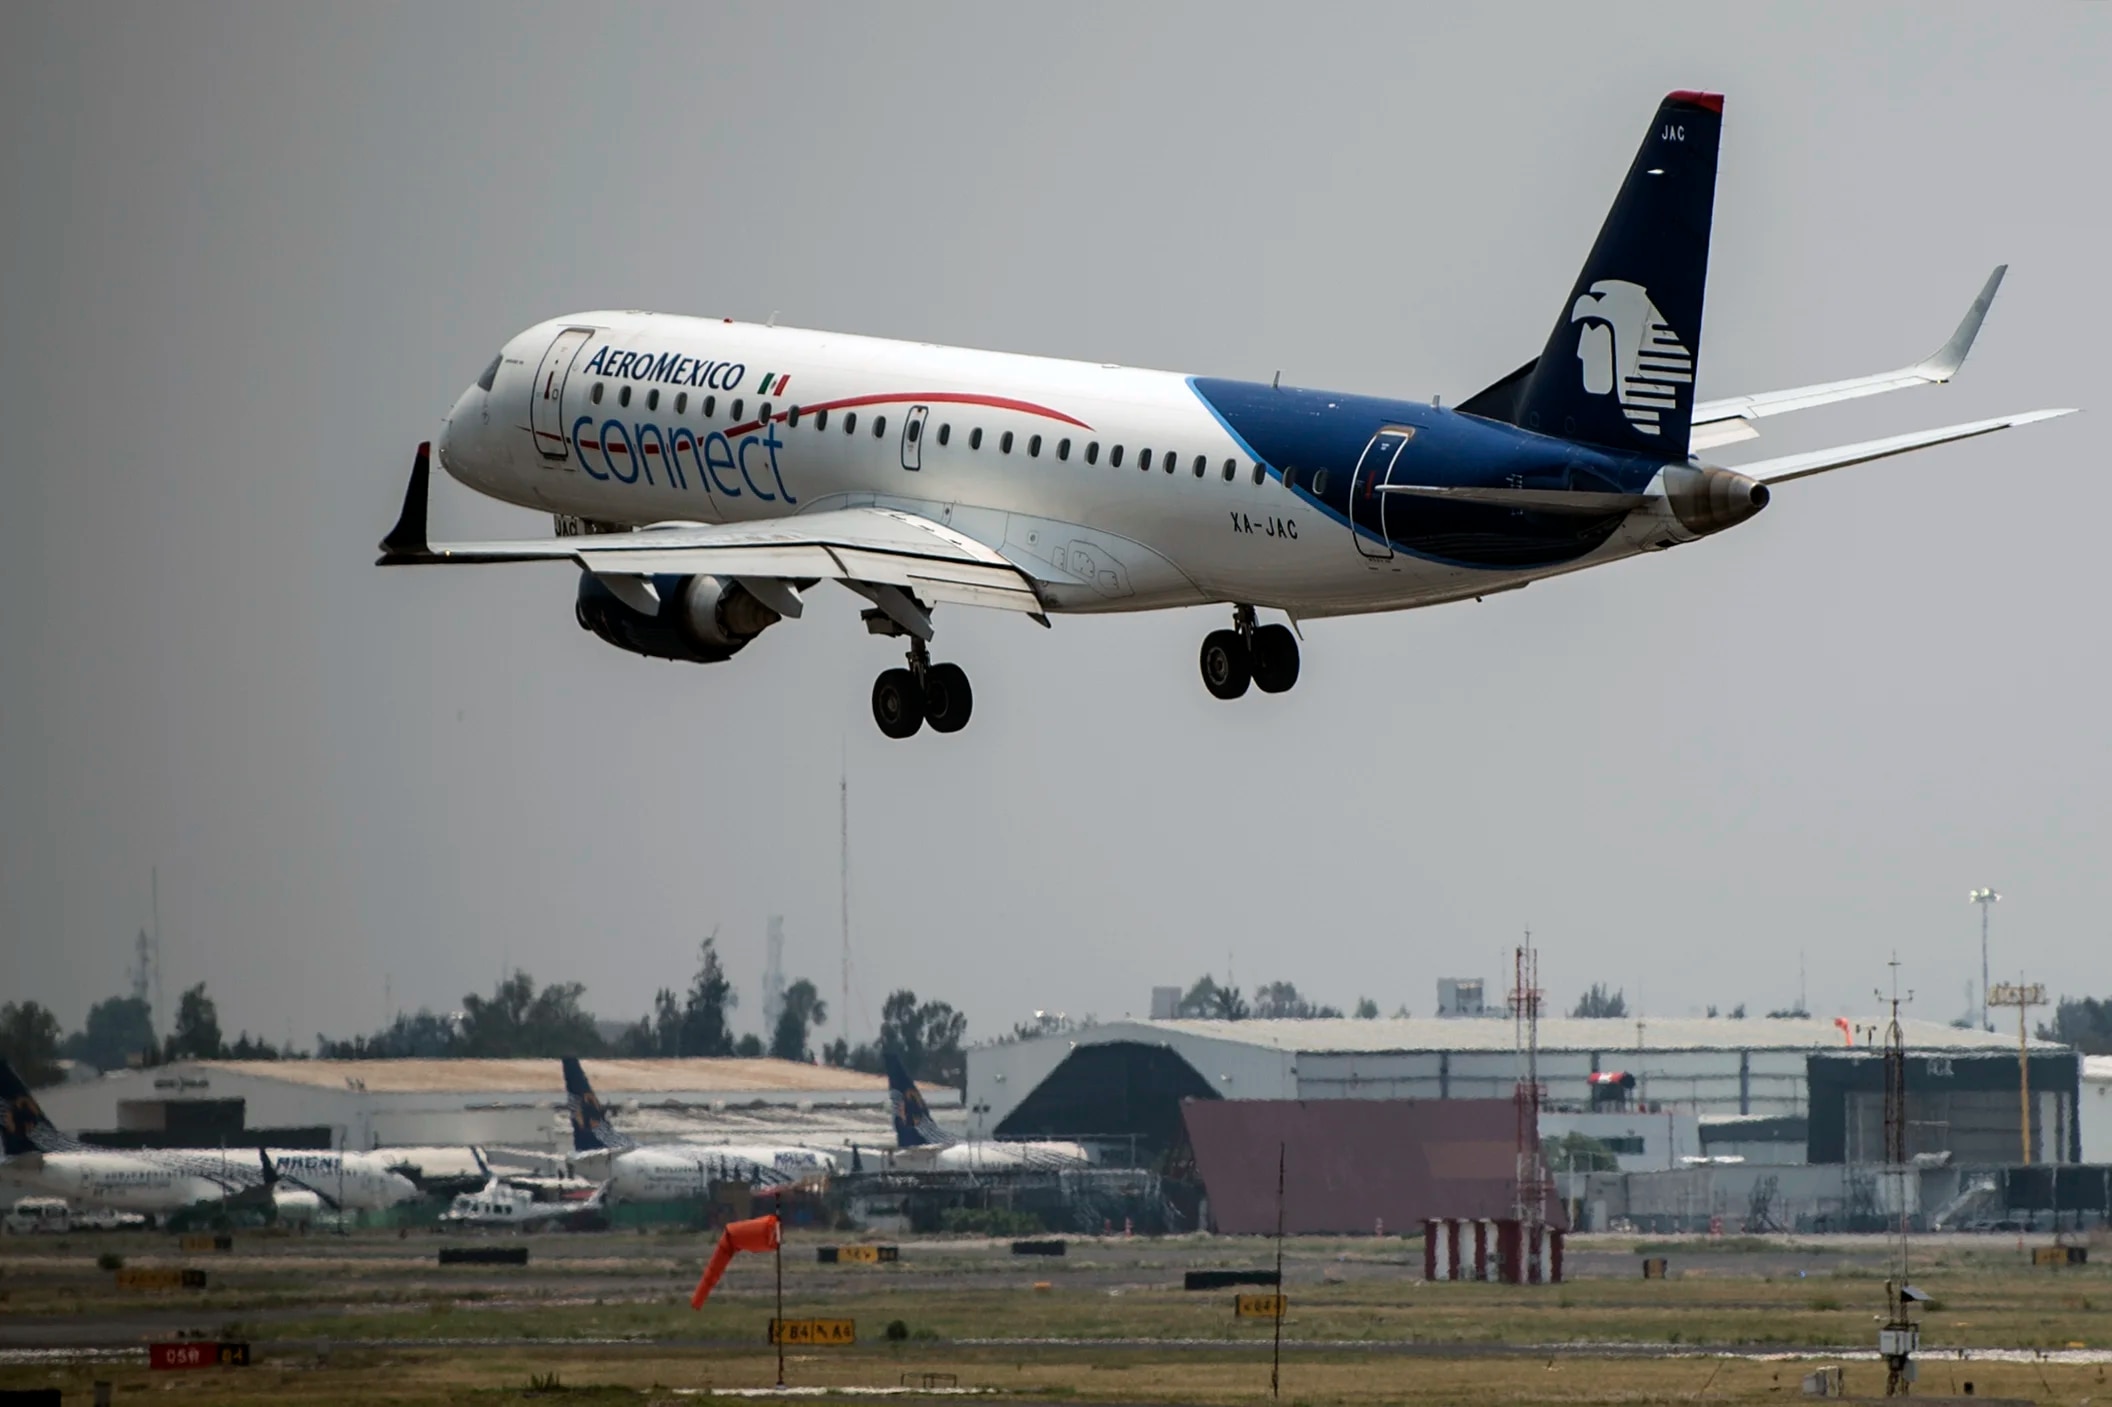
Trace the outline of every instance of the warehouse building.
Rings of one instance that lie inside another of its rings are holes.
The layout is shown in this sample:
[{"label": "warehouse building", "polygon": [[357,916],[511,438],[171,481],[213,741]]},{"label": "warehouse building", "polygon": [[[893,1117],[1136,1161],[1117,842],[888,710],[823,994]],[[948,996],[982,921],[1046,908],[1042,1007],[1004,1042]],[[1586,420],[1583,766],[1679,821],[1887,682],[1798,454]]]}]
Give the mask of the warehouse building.
[{"label": "warehouse building", "polygon": [[[558,1151],[571,1148],[562,1075],[557,1059],[190,1061],[120,1072],[39,1092],[40,1104],[58,1127],[89,1142],[115,1146],[291,1146],[364,1148],[472,1144]],[[893,1146],[885,1078],[837,1068],[770,1059],[586,1060],[583,1065],[617,1126],[641,1141],[700,1140]],[[952,1092],[932,1091],[937,1102]]]},{"label": "warehouse building", "polygon": [[[1509,1019],[1439,1018],[1262,1020],[1127,1020],[973,1048],[967,1057],[966,1112],[971,1137],[1080,1139],[1149,1159],[1178,1143],[1181,1100],[1509,1100],[1523,1074],[1514,1025]],[[1865,1052],[1881,1035],[1876,1024],[1806,1018],[1548,1019],[1539,1022],[1539,1070],[1550,1139],[1575,1131],[1610,1143],[1631,1169],[1699,1156],[1736,1156],[1781,1164],[1856,1156],[1866,1140]],[[1923,1021],[1906,1021],[1902,1035],[1925,1081],[1948,1068],[1953,1086],[1973,1085],[1953,1116],[1928,1113],[1922,1136],[1940,1141],[1957,1133],[1973,1152],[2020,1140],[2015,1038]],[[2033,1084],[2041,1093],[2042,1158],[2077,1157],[2078,1058],[2055,1043],[2032,1042]],[[1816,1075],[1821,1057],[1853,1056],[1836,1075]],[[2005,1061],[2010,1101],[1987,1098]]]}]

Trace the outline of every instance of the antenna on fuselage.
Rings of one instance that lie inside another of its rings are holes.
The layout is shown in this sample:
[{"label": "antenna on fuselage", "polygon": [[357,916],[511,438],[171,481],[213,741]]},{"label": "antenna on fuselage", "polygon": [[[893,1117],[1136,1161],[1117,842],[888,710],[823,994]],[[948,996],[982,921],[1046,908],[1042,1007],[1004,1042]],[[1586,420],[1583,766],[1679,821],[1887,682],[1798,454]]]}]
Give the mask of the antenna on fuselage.
[{"label": "antenna on fuselage", "polygon": [[772,310],[766,322],[766,326],[774,328],[776,318],[778,314],[778,310]]},{"label": "antenna on fuselage", "polygon": [[1272,378],[1272,389],[1280,389],[1281,370],[1277,369]]}]

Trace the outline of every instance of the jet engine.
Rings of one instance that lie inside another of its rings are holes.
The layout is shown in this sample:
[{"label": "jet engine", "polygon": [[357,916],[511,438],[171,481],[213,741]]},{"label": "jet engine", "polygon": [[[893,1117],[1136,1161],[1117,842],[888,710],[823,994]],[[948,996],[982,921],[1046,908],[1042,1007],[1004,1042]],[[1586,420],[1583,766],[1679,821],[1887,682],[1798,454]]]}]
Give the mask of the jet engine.
[{"label": "jet engine", "polygon": [[651,579],[659,600],[659,611],[650,615],[627,603],[593,573],[581,573],[575,613],[580,625],[621,650],[647,657],[701,663],[725,661],[782,616],[736,582],[715,576],[657,576]]},{"label": "jet engine", "polygon": [[1717,467],[1665,466],[1662,480],[1672,512],[1684,528],[1698,536],[1713,534],[1747,520],[1767,506],[1771,495],[1767,486],[1746,475]]}]

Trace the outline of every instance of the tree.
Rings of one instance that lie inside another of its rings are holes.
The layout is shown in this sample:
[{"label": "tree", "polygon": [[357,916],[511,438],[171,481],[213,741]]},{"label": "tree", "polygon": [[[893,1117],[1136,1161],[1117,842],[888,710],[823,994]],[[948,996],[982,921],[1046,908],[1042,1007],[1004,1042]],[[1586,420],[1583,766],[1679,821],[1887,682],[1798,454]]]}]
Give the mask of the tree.
[{"label": "tree", "polygon": [[826,1022],[826,1004],[811,981],[802,978],[789,985],[783,994],[781,1013],[771,1040],[769,1054],[775,1058],[808,1062],[813,1057],[808,1045],[810,1029]]},{"label": "tree", "polygon": [[461,1034],[455,1018],[439,1016],[424,1007],[414,1014],[398,1013],[391,1025],[369,1036],[356,1036],[346,1040],[333,1040],[317,1034],[317,1058],[342,1060],[419,1058],[424,1059],[445,1058],[461,1054]]},{"label": "tree", "polygon": [[2058,1002],[2052,1024],[2039,1024],[2038,1036],[2058,1041],[2085,1055],[2112,1055],[2112,999],[2064,998]]},{"label": "tree", "polygon": [[[966,1031],[966,1018],[944,1001],[919,1002],[912,989],[898,989],[883,1002],[879,1050],[896,1054],[914,1079],[959,1087],[965,1080],[965,1057],[961,1047]],[[853,1052],[851,1062],[856,1068],[858,1052]]]},{"label": "tree", "polygon": [[1183,1017],[1230,1020],[1243,1019],[1250,1015],[1249,1007],[1237,988],[1220,986],[1207,972],[1195,982],[1181,1000],[1176,1012]]},{"label": "tree", "polygon": [[496,985],[491,998],[465,995],[460,1054],[475,1058],[597,1056],[606,1050],[590,1014],[581,1007],[582,983],[554,983],[538,992],[531,975],[519,970]]},{"label": "tree", "polygon": [[69,1058],[83,1061],[101,1070],[118,1070],[134,1063],[154,1064],[157,1056],[150,1006],[143,997],[110,997],[90,1007],[82,1029],[66,1039],[60,1052]]},{"label": "tree", "polygon": [[717,955],[715,935],[705,937],[700,945],[699,964],[683,1005],[674,1055],[724,1057],[734,1052],[734,1042],[729,1029],[728,1013],[737,1003],[737,997]]},{"label": "tree", "polygon": [[732,1054],[739,1058],[750,1059],[763,1058],[766,1054],[766,1048],[760,1037],[753,1033],[745,1033],[736,1041]]},{"label": "tree", "polygon": [[216,1005],[207,993],[205,984],[201,982],[182,992],[175,1027],[165,1043],[164,1060],[194,1059],[207,1060],[220,1058],[223,1051],[223,1039],[217,1016]]},{"label": "tree", "polygon": [[1256,1018],[1305,1019],[1342,1016],[1341,1010],[1335,1007],[1314,1004],[1302,996],[1292,982],[1279,981],[1267,984],[1257,990],[1253,1005],[1253,1014]]},{"label": "tree", "polygon": [[1380,1011],[1378,1005],[1373,999],[1366,997],[1360,997],[1354,1010],[1353,1014],[1356,1019],[1375,1019],[1379,1017]]},{"label": "tree", "polygon": [[54,1083],[61,1075],[57,1063],[62,1035],[60,1024],[52,1013],[35,1001],[0,1004],[0,1053],[31,1088]]},{"label": "tree", "polygon": [[1579,999],[1571,1014],[1575,1018],[1622,1018],[1629,1014],[1625,1001],[1624,989],[1617,989],[1609,993],[1604,983],[1594,983]]},{"label": "tree", "polygon": [[1581,1132],[1570,1132],[1547,1146],[1547,1162],[1551,1172],[1610,1172],[1619,1170],[1618,1158],[1606,1143]]}]

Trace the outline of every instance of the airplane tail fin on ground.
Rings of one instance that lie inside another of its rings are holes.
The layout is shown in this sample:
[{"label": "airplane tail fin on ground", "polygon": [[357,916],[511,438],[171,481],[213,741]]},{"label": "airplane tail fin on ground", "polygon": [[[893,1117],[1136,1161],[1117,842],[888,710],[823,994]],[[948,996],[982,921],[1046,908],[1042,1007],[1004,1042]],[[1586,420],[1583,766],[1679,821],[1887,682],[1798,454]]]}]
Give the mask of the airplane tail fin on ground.
[{"label": "airplane tail fin on ground", "polygon": [[27,1086],[9,1062],[0,1058],[0,1152],[9,1157],[25,1156],[52,1150],[66,1142],[56,1131]]},{"label": "airplane tail fin on ground", "polygon": [[608,1121],[605,1110],[591,1086],[577,1057],[564,1057],[562,1061],[575,1152],[588,1152],[624,1149],[633,1146],[632,1140],[614,1130]]},{"label": "airplane tail fin on ground", "polygon": [[883,1054],[889,1083],[890,1104],[898,1147],[942,1146],[952,1142],[937,1126],[923,1097],[899,1057],[890,1051]]},{"label": "airplane tail fin on ground", "polygon": [[1723,100],[1718,94],[1681,91],[1664,98],[1538,361],[1461,407],[1549,435],[1678,462],[1687,459],[1712,219]]}]

